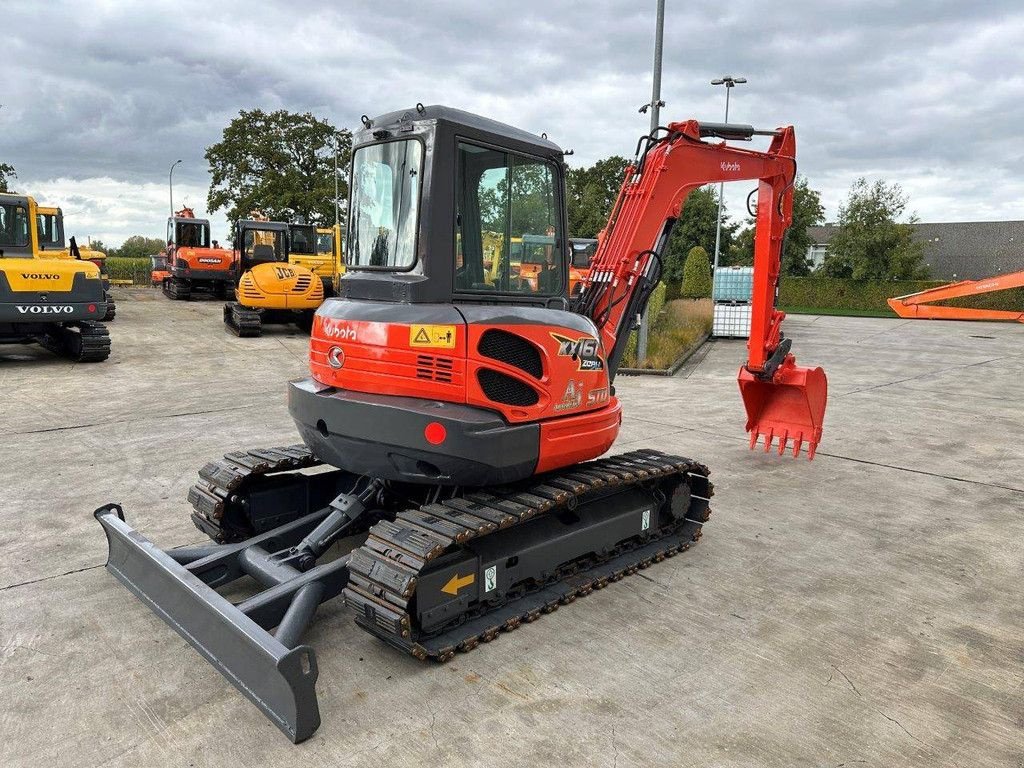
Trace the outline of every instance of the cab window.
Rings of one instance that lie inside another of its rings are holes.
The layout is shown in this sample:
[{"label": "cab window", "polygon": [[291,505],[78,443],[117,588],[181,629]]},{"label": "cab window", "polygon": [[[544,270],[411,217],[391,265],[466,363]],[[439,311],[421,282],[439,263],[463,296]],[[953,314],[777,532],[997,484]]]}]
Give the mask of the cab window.
[{"label": "cab window", "polygon": [[12,247],[26,247],[29,242],[29,219],[26,207],[19,204],[14,203],[10,204],[0,204],[0,248],[5,246]]},{"label": "cab window", "polygon": [[565,256],[565,243],[557,210],[555,168],[549,162],[460,141],[457,160],[457,207],[455,225],[455,287],[458,292],[551,296],[564,294],[563,276]]}]

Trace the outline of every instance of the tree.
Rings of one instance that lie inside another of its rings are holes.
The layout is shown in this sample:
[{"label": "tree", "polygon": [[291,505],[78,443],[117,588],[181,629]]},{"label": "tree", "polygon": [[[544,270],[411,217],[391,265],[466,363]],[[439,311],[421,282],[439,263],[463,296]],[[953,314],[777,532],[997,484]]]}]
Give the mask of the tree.
[{"label": "tree", "polygon": [[708,254],[705,249],[699,246],[692,247],[687,255],[683,272],[682,287],[681,295],[685,298],[706,298],[711,295],[712,283],[711,263]]},{"label": "tree", "polygon": [[[809,274],[810,266],[807,257],[807,250],[811,243],[807,228],[823,223],[824,211],[818,191],[810,189],[806,177],[798,177],[794,185],[792,222],[786,233],[781,259],[781,270],[783,275],[801,276]],[[753,219],[748,219],[728,250],[723,252],[720,263],[729,266],[736,265],[749,266],[753,264],[753,251],[755,232],[755,223]]]},{"label": "tree", "polygon": [[810,273],[810,264],[807,257],[808,248],[812,244],[808,231],[809,227],[822,224],[824,220],[824,210],[819,192],[810,188],[806,177],[801,176],[796,179],[794,189],[792,222],[786,233],[783,250],[781,270],[783,275],[804,276]]},{"label": "tree", "polygon": [[923,245],[913,240],[914,225],[917,221],[916,216],[910,216],[907,223],[900,223],[896,220],[905,213],[908,200],[898,184],[888,185],[881,179],[869,185],[863,177],[852,184],[847,201],[840,207],[836,231],[828,245],[828,251],[821,269],[826,276],[864,280],[922,279],[928,277],[928,268],[923,262]]},{"label": "tree", "polygon": [[[718,198],[716,190],[711,187],[702,187],[691,192],[686,201],[681,215],[674,228],[664,255],[664,279],[671,283],[678,283],[684,277],[684,264],[691,250],[699,245],[706,255],[714,252],[718,206]],[[737,225],[729,222],[726,209],[723,205],[722,216],[721,243],[721,253],[728,253]]]},{"label": "tree", "polygon": [[4,193],[9,191],[8,182],[8,178],[16,178],[16,174],[14,169],[11,165],[4,163],[0,163],[0,193]]},{"label": "tree", "polygon": [[613,156],[599,161],[590,167],[574,169],[569,169],[566,179],[569,232],[571,236],[585,238],[595,238],[605,226],[622,184],[628,160],[620,156]]},{"label": "tree", "polygon": [[336,137],[338,142],[339,194],[342,204],[348,195],[347,171],[351,153],[352,136],[348,130],[341,130],[307,112],[302,114],[279,110],[269,113],[257,109],[250,111],[242,110],[224,130],[221,141],[207,148],[204,156],[209,164],[212,181],[207,200],[207,208],[212,212],[225,207],[231,225],[254,209],[259,209],[273,220],[293,221],[301,217],[311,224],[333,223],[335,207],[334,155]]},{"label": "tree", "polygon": [[127,238],[119,248],[112,249],[107,255],[112,257],[133,258],[146,258],[152,255],[160,253],[165,247],[164,241],[160,238],[151,238],[140,235],[134,235]]}]

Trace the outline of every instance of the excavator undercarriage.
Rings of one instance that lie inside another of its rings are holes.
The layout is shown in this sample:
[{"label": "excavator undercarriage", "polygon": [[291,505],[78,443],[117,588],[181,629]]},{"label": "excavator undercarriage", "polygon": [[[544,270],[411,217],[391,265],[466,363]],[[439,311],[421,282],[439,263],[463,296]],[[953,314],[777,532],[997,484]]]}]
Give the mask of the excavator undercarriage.
[{"label": "excavator undercarriage", "polygon": [[[108,569],[205,657],[295,742],[308,738],[320,723],[314,685],[317,674],[315,651],[300,640],[318,605],[341,594],[362,628],[396,648],[423,660],[445,661],[622,578],[688,549],[700,537],[713,491],[706,467],[691,460],[646,449],[592,461],[501,487],[459,489],[371,484],[343,470],[306,473],[321,464],[303,445],[232,453],[205,466],[190,494],[195,525],[219,544],[162,551],[127,525],[119,505],[103,506],[94,514],[106,531],[109,547]],[[247,577],[263,589],[232,604],[217,591]]]}]

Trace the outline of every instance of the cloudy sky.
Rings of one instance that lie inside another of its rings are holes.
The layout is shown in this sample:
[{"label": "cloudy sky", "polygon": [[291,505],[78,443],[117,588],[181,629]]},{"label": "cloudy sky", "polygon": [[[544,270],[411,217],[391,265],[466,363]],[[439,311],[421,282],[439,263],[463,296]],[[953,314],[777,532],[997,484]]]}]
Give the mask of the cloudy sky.
[{"label": "cloudy sky", "polygon": [[[15,187],[64,208],[70,235],[99,237],[110,246],[135,233],[161,237],[168,206],[167,168],[178,158],[174,197],[204,213],[208,175],[203,153],[241,108],[308,110],[341,126],[354,128],[363,112],[371,115],[420,103],[446,103],[514,124],[574,149],[573,165],[632,151],[648,120],[636,110],[650,99],[655,0],[378,2],[119,2],[3,0],[4,75],[0,95],[0,158],[19,172]],[[667,0],[662,119],[722,119],[725,92],[708,81],[725,73],[749,79],[734,90],[730,118],[767,127],[791,122],[797,128],[799,164],[833,216],[853,179],[861,175],[900,183],[924,221],[1023,219],[1024,213],[1024,6],[1019,0],[980,3],[939,0],[753,2],[700,3]],[[735,213],[741,211],[748,186],[738,185],[725,198]],[[214,215],[215,233],[226,234],[223,216]]]}]

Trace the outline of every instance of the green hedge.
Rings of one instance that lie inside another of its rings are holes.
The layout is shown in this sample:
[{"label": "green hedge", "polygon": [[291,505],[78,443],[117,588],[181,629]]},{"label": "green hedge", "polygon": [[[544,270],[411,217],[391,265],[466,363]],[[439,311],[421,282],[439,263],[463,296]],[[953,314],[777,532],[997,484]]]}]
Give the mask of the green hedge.
[{"label": "green hedge", "polygon": [[[842,312],[878,314],[888,316],[894,315],[886,302],[888,298],[909,294],[947,284],[948,281],[858,281],[846,279],[818,277],[787,277],[781,279],[778,305],[784,310],[795,311],[833,310]],[[1024,288],[940,302],[941,305],[963,306],[989,309],[1024,310]]]},{"label": "green hedge", "polygon": [[150,286],[151,262],[149,258],[132,258],[109,257],[106,261],[107,272],[112,280],[132,280],[134,285]]}]

